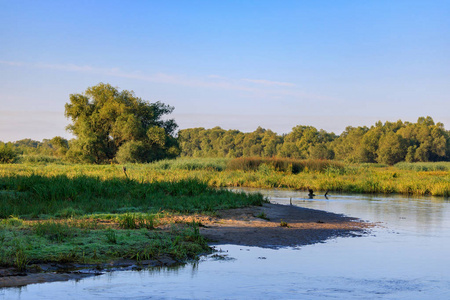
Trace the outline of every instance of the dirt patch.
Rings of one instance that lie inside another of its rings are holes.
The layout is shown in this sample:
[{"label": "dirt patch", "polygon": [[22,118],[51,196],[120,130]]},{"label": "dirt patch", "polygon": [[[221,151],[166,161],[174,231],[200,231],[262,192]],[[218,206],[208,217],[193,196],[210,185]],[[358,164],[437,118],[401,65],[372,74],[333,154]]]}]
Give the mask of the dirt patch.
[{"label": "dirt patch", "polygon": [[363,234],[374,225],[361,221],[361,220],[323,211],[291,206],[275,204],[265,204],[261,207],[252,207],[240,209],[219,211],[217,217],[205,218],[200,220],[206,227],[201,228],[200,233],[210,240],[212,244],[233,244],[247,246],[254,246],[270,248],[276,248],[290,246],[299,246],[323,242],[328,239],[340,236],[358,236]]}]

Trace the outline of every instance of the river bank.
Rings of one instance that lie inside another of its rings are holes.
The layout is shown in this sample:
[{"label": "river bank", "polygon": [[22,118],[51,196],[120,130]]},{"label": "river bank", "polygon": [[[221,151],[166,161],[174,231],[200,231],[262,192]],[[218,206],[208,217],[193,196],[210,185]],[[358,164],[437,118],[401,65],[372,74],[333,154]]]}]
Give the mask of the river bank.
[{"label": "river bank", "polygon": [[[323,242],[328,239],[338,237],[359,236],[365,233],[373,225],[357,219],[323,211],[284,205],[266,203],[261,206],[253,206],[245,208],[220,210],[213,216],[200,215],[178,216],[172,221],[176,223],[184,223],[194,221],[201,224],[200,234],[209,240],[209,245],[228,244],[269,248],[294,247]],[[75,280],[97,275],[113,270],[136,270],[149,267],[166,266],[173,266],[179,262],[167,256],[162,256],[158,259],[137,261],[133,260],[123,260],[94,265],[70,264],[46,264],[35,266],[34,271],[18,272],[11,268],[7,269],[0,269],[0,287],[18,287],[34,283]]]}]

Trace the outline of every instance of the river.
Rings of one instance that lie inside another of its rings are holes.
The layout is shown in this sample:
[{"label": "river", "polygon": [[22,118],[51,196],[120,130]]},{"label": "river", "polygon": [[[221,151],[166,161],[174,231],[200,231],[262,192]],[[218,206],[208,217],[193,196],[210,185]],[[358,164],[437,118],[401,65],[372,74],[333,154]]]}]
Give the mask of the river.
[{"label": "river", "polygon": [[304,199],[306,193],[286,190],[258,190],[275,203],[288,204],[291,197],[293,205],[339,213],[376,223],[376,227],[367,235],[360,237],[332,239],[324,243],[306,246],[297,249],[285,248],[276,250],[230,245],[218,245],[219,254],[202,257],[198,263],[190,263],[183,267],[155,269],[140,271],[118,271],[77,281],[35,284],[20,288],[0,289],[0,299],[290,299],[450,299],[450,202],[445,198],[331,194],[327,200],[324,196],[317,196],[313,199]]}]

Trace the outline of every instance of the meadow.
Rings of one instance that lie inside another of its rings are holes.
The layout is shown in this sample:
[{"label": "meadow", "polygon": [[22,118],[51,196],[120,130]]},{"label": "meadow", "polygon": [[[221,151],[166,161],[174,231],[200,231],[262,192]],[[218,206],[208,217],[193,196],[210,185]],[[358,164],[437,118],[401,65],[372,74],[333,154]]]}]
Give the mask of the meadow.
[{"label": "meadow", "polygon": [[202,225],[194,222],[176,223],[173,216],[195,214],[215,214],[217,210],[263,204],[265,200],[261,195],[228,192],[228,187],[283,188],[302,190],[312,189],[317,193],[323,191],[353,193],[395,193],[415,195],[450,196],[450,162],[428,163],[402,163],[392,166],[380,164],[346,164],[336,161],[259,158],[219,159],[188,159],[164,160],[149,164],[127,164],[125,172],[122,165],[79,165],[36,158],[27,159],[27,163],[0,165],[0,265],[25,269],[34,264],[46,262],[62,262],[95,263],[126,258],[139,259],[156,259],[165,254],[179,261],[194,258],[200,253],[208,251],[207,241],[200,236],[198,227]]},{"label": "meadow", "polygon": [[175,261],[180,262],[196,258],[199,254],[211,251],[206,241],[199,233],[199,223],[192,221],[180,222],[177,216],[195,214],[214,214],[220,209],[234,208],[252,205],[260,205],[266,200],[260,195],[250,195],[212,188],[197,179],[165,180],[158,181],[151,177],[134,178],[124,172],[121,166],[92,166],[49,164],[28,164],[2,165],[0,174],[0,266],[6,267],[13,266],[19,270],[39,269],[42,263],[59,263],[98,264],[122,259],[145,260],[157,260],[161,257],[169,257]]}]

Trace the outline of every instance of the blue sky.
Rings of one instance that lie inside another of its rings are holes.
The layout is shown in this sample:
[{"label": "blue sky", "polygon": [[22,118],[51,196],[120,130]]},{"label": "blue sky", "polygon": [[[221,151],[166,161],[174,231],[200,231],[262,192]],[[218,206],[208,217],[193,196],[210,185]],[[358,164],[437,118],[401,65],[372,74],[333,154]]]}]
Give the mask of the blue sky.
[{"label": "blue sky", "polygon": [[134,91],[136,95],[151,102],[160,101],[175,107],[173,116],[181,128],[220,126],[225,129],[254,130],[259,126],[286,134],[296,125],[310,125],[340,134],[348,126],[372,125],[377,121],[416,121],[419,116],[429,116],[450,129],[450,1],[148,1],[0,1],[0,140],[7,141],[29,138],[40,140],[57,136],[71,137],[64,127],[70,122],[64,116],[64,104],[68,102],[70,93],[83,93],[87,87],[103,82],[125,89]]}]

